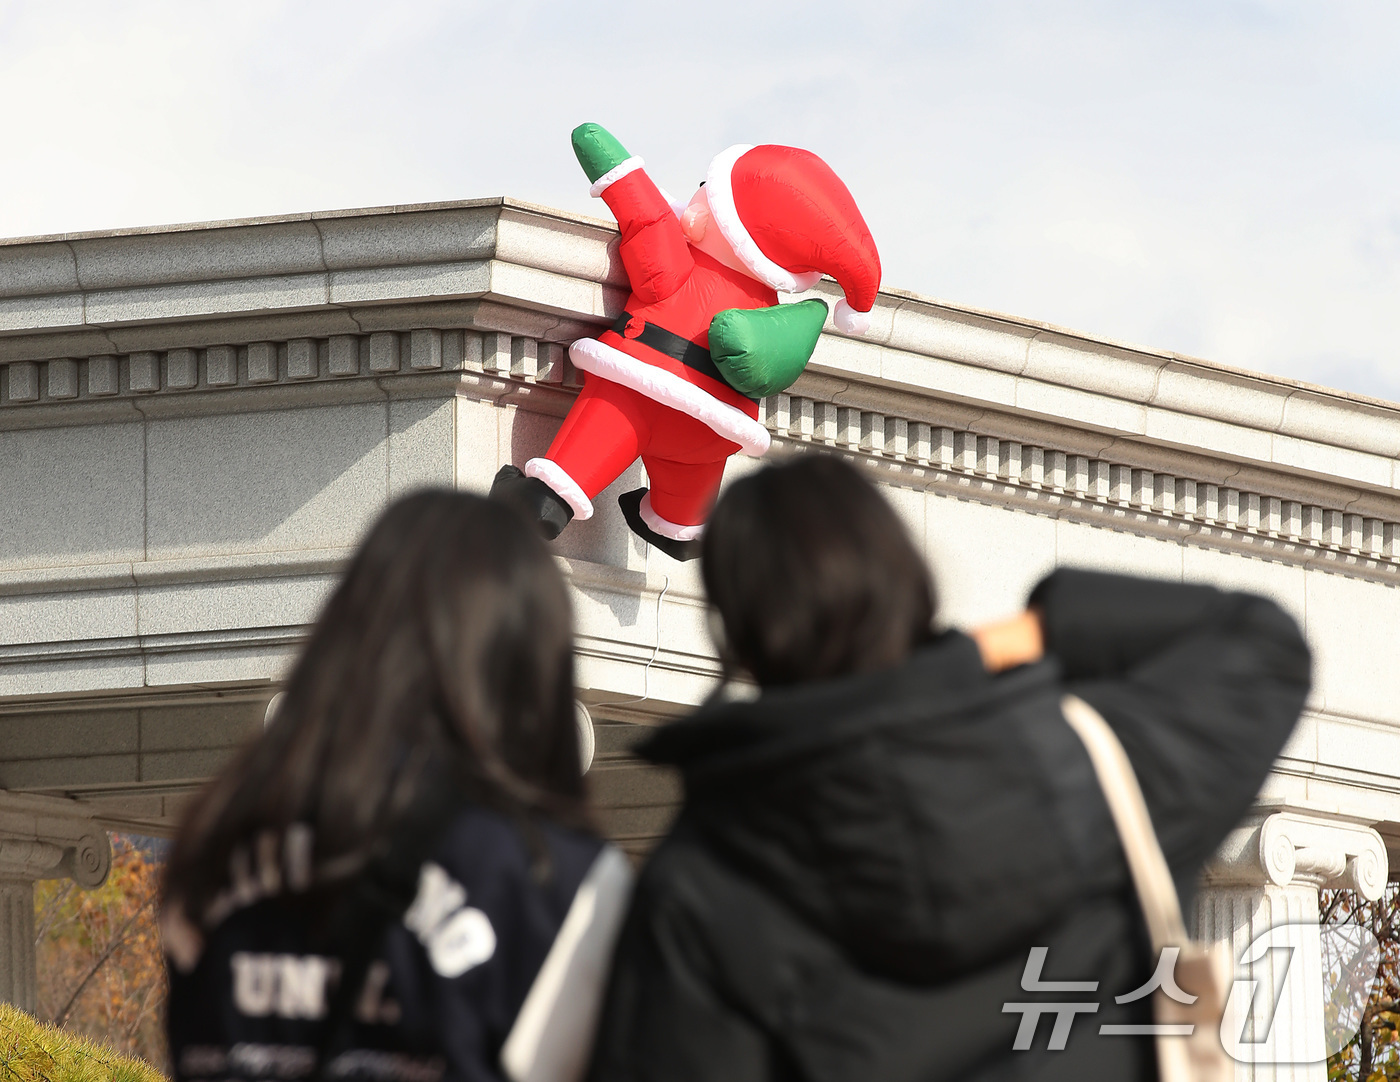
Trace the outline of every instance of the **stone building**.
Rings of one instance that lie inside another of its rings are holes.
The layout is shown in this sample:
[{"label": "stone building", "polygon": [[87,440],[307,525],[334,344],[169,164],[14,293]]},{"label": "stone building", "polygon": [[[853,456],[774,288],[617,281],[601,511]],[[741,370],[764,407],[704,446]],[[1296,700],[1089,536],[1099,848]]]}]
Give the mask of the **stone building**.
[{"label": "stone building", "polygon": [[[187,795],[259,728],[278,680],[361,532],[390,498],[426,483],[484,490],[499,465],[541,452],[578,387],[564,346],[614,317],[627,291],[610,223],[498,199],[0,242],[0,997],[24,1004],[33,997],[33,880],[59,875],[100,883],[110,857],[104,827],[168,834]],[[1272,922],[1316,922],[1318,886],[1339,883],[1376,897],[1400,842],[1400,492],[1400,407],[887,290],[863,339],[828,331],[801,381],[763,405],[776,456],[822,446],[854,459],[880,483],[934,566],[946,622],[963,625],[1013,612],[1049,567],[1077,564],[1224,584],[1273,596],[1304,624],[1317,656],[1316,695],[1251,815],[1220,854],[1196,914],[1200,934],[1231,939],[1237,955]],[[632,537],[607,494],[595,519],[572,525],[555,545],[573,592],[580,651],[578,697],[591,715],[598,748],[590,776],[613,835],[639,851],[663,829],[677,793],[673,779],[628,761],[630,736],[693,707],[717,676],[695,566],[674,563]],[[1253,1004],[1276,1052],[1316,1050],[1322,1037],[1322,986],[1316,939],[1303,934],[1290,977],[1253,970],[1264,987],[1283,987],[1276,1015],[1267,993]],[[1323,1078],[1317,1065],[1291,1069],[1298,1078]],[[615,492],[639,485],[635,466]]]}]

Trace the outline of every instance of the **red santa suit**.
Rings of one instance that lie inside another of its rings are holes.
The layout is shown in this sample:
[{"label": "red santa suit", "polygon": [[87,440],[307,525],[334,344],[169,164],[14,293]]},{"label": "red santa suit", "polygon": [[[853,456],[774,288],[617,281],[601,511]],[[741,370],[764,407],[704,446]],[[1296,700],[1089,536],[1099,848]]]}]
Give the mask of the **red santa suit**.
[{"label": "red santa suit", "polygon": [[758,402],[727,385],[708,354],[708,332],[713,315],[727,308],[764,308],[778,303],[775,289],[718,261],[687,242],[673,208],[643,169],[634,169],[601,191],[621,230],[620,254],[633,290],[618,321],[596,338],[579,339],[570,348],[571,361],[585,374],[584,387],[544,457],[527,462],[524,472],[548,483],[582,519],[591,516],[593,499],[640,456],[651,484],[640,510],[649,527],[662,535],[684,540],[697,536],[717,492],[727,458],[738,450],[760,457],[769,447],[769,435],[758,419]]},{"label": "red santa suit", "polygon": [[[585,375],[584,387],[545,455],[527,462],[523,472],[546,483],[581,520],[592,516],[592,501],[640,456],[651,485],[638,510],[647,527],[663,537],[685,542],[698,537],[719,489],[726,460],[737,451],[757,458],[767,451],[771,437],[758,419],[759,403],[727,384],[708,351],[711,320],[725,309],[760,309],[778,304],[777,287],[793,293],[812,287],[825,269],[857,283],[862,310],[869,311],[879,284],[878,256],[848,194],[820,158],[792,148],[737,146],[715,158],[706,180],[718,227],[750,274],[734,269],[687,241],[676,211],[633,156],[600,178],[591,188],[612,210],[621,231],[620,254],[633,291],[612,328],[570,346],[570,359]],[[794,201],[815,207],[821,216],[809,230],[789,209]],[[857,331],[861,315],[843,301],[837,305],[837,324]],[[757,241],[773,252],[804,264],[791,271],[772,261]],[[837,256],[829,255],[832,236],[858,238]]]}]

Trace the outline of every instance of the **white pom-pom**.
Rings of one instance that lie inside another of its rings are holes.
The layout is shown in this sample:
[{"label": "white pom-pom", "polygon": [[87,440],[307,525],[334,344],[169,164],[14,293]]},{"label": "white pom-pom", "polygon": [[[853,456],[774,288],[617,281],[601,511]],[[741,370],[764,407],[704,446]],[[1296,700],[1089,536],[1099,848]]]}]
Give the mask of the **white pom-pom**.
[{"label": "white pom-pom", "polygon": [[833,314],[833,319],[837,328],[846,334],[861,335],[868,331],[871,320],[869,312],[860,312],[853,309],[844,297],[837,301]]}]

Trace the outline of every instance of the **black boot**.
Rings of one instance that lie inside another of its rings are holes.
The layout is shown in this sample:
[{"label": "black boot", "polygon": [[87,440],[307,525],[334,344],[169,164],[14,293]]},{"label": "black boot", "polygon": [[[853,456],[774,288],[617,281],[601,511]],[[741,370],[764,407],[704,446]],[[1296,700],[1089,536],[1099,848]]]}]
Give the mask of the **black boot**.
[{"label": "black boot", "polygon": [[521,511],[532,521],[537,522],[541,532],[547,540],[555,539],[574,516],[570,506],[542,480],[525,476],[519,468],[513,465],[505,465],[499,470],[492,483],[490,497],[512,505]]},{"label": "black boot", "polygon": [[660,535],[647,526],[640,513],[640,503],[648,490],[644,488],[629,492],[619,496],[618,501],[627,523],[634,533],[672,558],[682,562],[697,559],[701,556],[701,544],[699,540],[677,540]]}]

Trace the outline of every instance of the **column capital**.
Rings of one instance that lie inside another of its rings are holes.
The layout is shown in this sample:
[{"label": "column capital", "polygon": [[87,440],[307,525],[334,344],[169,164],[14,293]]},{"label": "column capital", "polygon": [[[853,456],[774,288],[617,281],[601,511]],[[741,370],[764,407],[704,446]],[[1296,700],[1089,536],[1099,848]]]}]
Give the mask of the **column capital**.
[{"label": "column capital", "polygon": [[1205,869],[1204,882],[1207,886],[1288,886],[1298,884],[1356,889],[1366,900],[1376,900],[1383,894],[1388,875],[1388,857],[1383,839],[1370,825],[1323,812],[1294,808],[1258,809],[1230,834]]},{"label": "column capital", "polygon": [[111,867],[111,848],[107,833],[89,810],[73,800],[25,794],[0,792],[0,879],[29,880],[52,878],[72,878],[82,887],[92,889],[104,883]]}]

